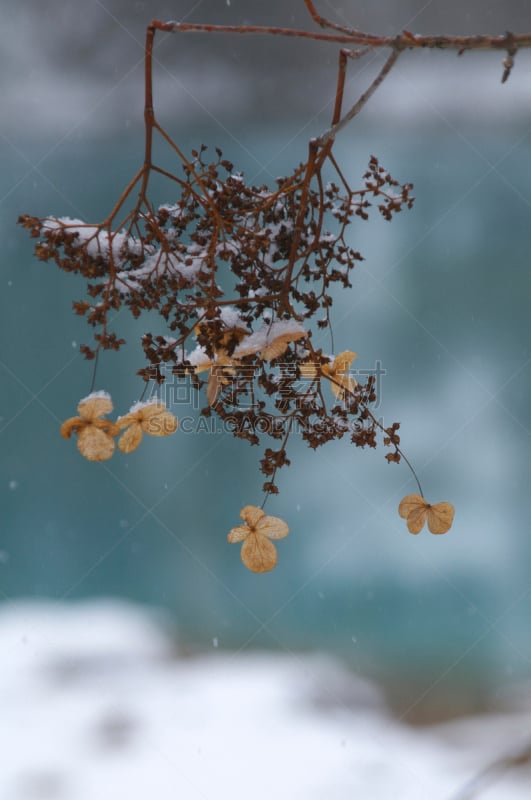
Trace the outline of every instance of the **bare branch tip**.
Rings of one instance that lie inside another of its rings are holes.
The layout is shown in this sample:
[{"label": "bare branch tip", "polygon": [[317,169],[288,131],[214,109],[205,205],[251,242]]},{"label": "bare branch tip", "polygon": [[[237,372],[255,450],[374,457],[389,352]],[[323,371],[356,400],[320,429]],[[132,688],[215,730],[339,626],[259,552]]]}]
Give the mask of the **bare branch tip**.
[{"label": "bare branch tip", "polygon": [[502,63],[504,69],[501,80],[502,84],[506,82],[510,76],[511,73],[514,66],[514,59],[518,49],[514,41],[514,33],[507,31],[506,35],[507,47],[507,56]]}]

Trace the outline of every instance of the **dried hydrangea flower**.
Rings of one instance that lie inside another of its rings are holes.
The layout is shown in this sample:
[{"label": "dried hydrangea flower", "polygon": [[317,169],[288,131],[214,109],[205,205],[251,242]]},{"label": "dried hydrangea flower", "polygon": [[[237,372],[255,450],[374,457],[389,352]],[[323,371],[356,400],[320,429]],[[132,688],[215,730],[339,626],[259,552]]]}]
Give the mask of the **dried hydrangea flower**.
[{"label": "dried hydrangea flower", "polygon": [[357,353],[350,351],[343,351],[335,357],[331,364],[317,364],[311,361],[306,361],[299,364],[301,377],[313,379],[321,374],[330,380],[330,387],[335,397],[342,401],[345,397],[345,394],[354,390],[357,384],[355,380],[348,374],[351,363],[357,357]]},{"label": "dried hydrangea flower", "polygon": [[[247,329],[237,324],[228,325],[225,323],[220,331],[217,335],[217,347],[213,347],[214,350],[225,351],[226,348],[237,346],[248,333]],[[194,327],[195,336],[202,335],[209,338],[211,346],[216,338],[212,321],[203,321],[198,323]]]},{"label": "dried hydrangea flower", "polygon": [[342,401],[344,400],[347,393],[352,392],[357,384],[355,380],[347,374],[353,360],[357,357],[357,353],[350,351],[344,351],[337,356],[331,365],[327,364],[323,364],[321,368],[324,375],[330,379],[330,387],[335,397]]},{"label": "dried hydrangea flower", "polygon": [[110,395],[105,392],[99,391],[91,394],[79,402],[78,408],[79,416],[70,418],[61,425],[61,435],[66,438],[70,438],[73,432],[78,435],[78,448],[81,454],[90,461],[101,461],[110,459],[115,450],[114,438],[119,432],[118,425],[108,420],[101,419],[102,416],[111,412],[113,407]]},{"label": "dried hydrangea flower", "polygon": [[304,330],[299,331],[294,331],[283,333],[278,335],[261,350],[261,358],[266,361],[269,361],[279,357],[281,355],[286,351],[290,343],[301,339],[307,337],[308,333]]},{"label": "dried hydrangea flower", "polygon": [[409,531],[414,534],[418,534],[422,529],[427,519],[429,531],[434,534],[444,534],[449,530],[452,524],[454,516],[454,508],[452,504],[447,502],[442,502],[432,505],[425,500],[420,494],[412,494],[403,498],[399,505],[399,515],[407,521],[407,526]]},{"label": "dried hydrangea flower", "polygon": [[178,424],[177,418],[167,410],[165,405],[159,401],[151,401],[144,403],[138,403],[132,406],[129,413],[117,420],[117,425],[120,430],[125,429],[118,442],[119,449],[126,454],[135,450],[141,442],[144,433],[154,436],[164,436],[172,434],[177,430]]},{"label": "dried hydrangea flower", "polygon": [[225,351],[220,351],[213,360],[209,360],[195,366],[196,374],[210,369],[210,374],[207,383],[206,395],[208,404],[212,406],[215,404],[222,387],[228,384],[230,379],[229,376],[235,376],[240,365],[240,361],[227,355]]},{"label": "dried hydrangea flower", "polygon": [[[298,323],[288,320],[281,320],[264,325],[256,331],[249,332],[235,325],[221,330],[217,336],[216,344],[210,342],[214,357],[210,357],[201,346],[188,356],[196,374],[209,370],[210,374],[207,383],[207,400],[210,406],[215,405],[222,388],[229,384],[231,378],[237,376],[239,370],[244,369],[242,359],[248,356],[258,354],[263,361],[269,361],[277,358],[285,352],[291,343],[307,337],[307,331]],[[203,322],[195,326],[194,331],[196,335],[210,336],[209,324]],[[237,344],[232,350],[226,349],[233,343]]]},{"label": "dried hydrangea flower", "polygon": [[289,527],[282,519],[267,515],[261,508],[251,505],[247,505],[241,509],[240,515],[246,524],[232,528],[227,537],[229,543],[243,542],[241,553],[241,558],[245,566],[250,570],[257,573],[263,573],[271,570],[277,565],[277,553],[276,548],[271,539],[283,539],[289,534]]}]

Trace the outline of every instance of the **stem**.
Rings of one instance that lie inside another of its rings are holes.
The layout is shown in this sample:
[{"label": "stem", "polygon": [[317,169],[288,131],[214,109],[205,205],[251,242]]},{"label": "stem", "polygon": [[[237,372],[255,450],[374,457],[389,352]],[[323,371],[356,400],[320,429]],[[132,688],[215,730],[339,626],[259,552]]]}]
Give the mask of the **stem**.
[{"label": "stem", "polygon": [[94,390],[96,380],[99,356],[100,352],[100,347],[98,346],[95,353],[94,363],[93,366],[91,383],[89,389],[89,396]]},{"label": "stem", "polygon": [[425,498],[424,497],[423,491],[418,477],[414,468],[409,460],[405,455],[402,450],[398,447],[396,447],[396,450],[404,461],[405,461],[413,476],[417,484],[421,497]]},{"label": "stem", "polygon": [[144,164],[147,173],[152,163],[152,136],[153,126],[155,122],[153,103],[152,68],[152,55],[154,39],[156,29],[153,23],[147,27],[146,35],[145,58],[145,99],[144,108],[145,130],[146,134],[145,139],[145,153]]},{"label": "stem", "polygon": [[335,43],[364,45],[371,48],[393,47],[399,50],[408,49],[436,49],[455,50],[460,54],[468,50],[494,50],[509,51],[513,48],[518,49],[531,47],[531,33],[515,34],[508,32],[502,35],[468,35],[462,36],[440,35],[415,35],[406,30],[397,36],[382,36],[342,27],[326,22],[329,26],[345,33],[341,35],[318,33],[282,27],[247,25],[242,26],[230,25],[219,25],[165,22],[154,20],[149,27],[168,32],[190,32],[274,35]]},{"label": "stem", "polygon": [[[393,49],[389,57],[376,77],[367,89],[358,100],[344,116],[334,124],[332,124],[331,128],[319,137],[318,142],[323,145],[332,140],[338,132],[350,122],[362,109],[389,73],[396,62],[400,53],[400,49]],[[336,111],[334,114],[334,120],[336,117],[336,113],[341,109],[336,107]]]},{"label": "stem", "polygon": [[[335,379],[333,375],[328,375],[320,371],[319,377],[324,377],[339,388],[344,392],[350,394],[360,406],[361,406],[371,419],[376,427],[383,433],[388,434],[385,428],[382,424],[374,415],[364,400],[360,397],[356,396],[355,392],[351,390],[340,381]],[[418,487],[420,495],[424,498],[424,495],[420,481],[415,470],[410,461],[399,446],[394,444],[395,450],[405,462],[412,474]]]},{"label": "stem", "polygon": [[[294,417],[294,413],[292,413],[289,418],[288,426],[280,447],[281,451],[285,450],[291,431]],[[276,474],[279,468],[276,464],[274,470],[271,476],[269,476],[269,482],[274,484]],[[264,498],[260,507],[263,509],[271,493],[266,491]]]}]

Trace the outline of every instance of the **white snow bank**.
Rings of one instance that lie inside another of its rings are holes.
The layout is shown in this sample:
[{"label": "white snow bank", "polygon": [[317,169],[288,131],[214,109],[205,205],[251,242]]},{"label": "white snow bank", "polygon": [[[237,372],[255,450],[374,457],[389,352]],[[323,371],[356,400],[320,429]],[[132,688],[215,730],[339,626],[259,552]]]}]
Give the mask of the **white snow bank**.
[{"label": "white snow bank", "polygon": [[[177,658],[173,643],[144,611],[111,601],[73,605],[9,605],[0,610],[0,697],[2,702],[0,796],[14,800],[50,799],[101,800],[110,797],[162,800],[272,800],[350,800],[354,798],[420,800],[447,800],[479,770],[500,754],[500,741],[508,748],[529,726],[528,715],[501,715],[421,730],[408,729],[387,715],[377,691],[326,657],[218,652],[194,658]],[[508,773],[486,796],[491,800],[522,800],[530,795],[525,771]]]}]

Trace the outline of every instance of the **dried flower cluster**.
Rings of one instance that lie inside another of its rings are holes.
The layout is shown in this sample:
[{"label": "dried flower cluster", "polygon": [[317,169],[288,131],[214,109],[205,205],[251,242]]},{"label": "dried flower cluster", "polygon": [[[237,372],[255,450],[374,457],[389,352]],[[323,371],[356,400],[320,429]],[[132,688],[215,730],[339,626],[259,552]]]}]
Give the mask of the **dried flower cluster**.
[{"label": "dried flower cluster", "polygon": [[[315,342],[314,333],[330,328],[334,287],[349,288],[351,271],[363,257],[352,245],[352,223],[367,220],[372,206],[387,220],[413,203],[411,184],[400,184],[371,156],[360,187],[353,190],[333,155],[334,135],[359,111],[391,69],[404,46],[400,37],[393,41],[391,57],[355,106],[341,118],[346,61],[363,53],[341,49],[332,128],[309,143],[307,160],[273,185],[250,185],[217,148],[214,160],[208,160],[204,145],[187,158],[154,118],[152,83],[152,54],[155,31],[199,30],[204,27],[154,21],[147,29],[145,103],[146,138],[144,163],[103,223],[93,224],[71,218],[21,216],[19,221],[36,240],[36,257],[87,280],[86,296],[73,304],[76,313],[85,317],[94,332],[94,343],[80,347],[86,358],[94,362],[93,386],[100,352],[119,349],[126,343],[116,328],[125,309],[136,318],[148,311],[151,324],[158,314],[159,327],[141,338],[146,361],[138,371],[145,384],[163,384],[168,374],[191,383],[199,393],[205,386],[204,416],[217,415],[234,435],[256,446],[268,439],[260,461],[265,497],[278,493],[277,470],[290,463],[287,452],[288,438],[296,430],[312,449],[346,436],[359,448],[376,447],[380,434],[388,462],[401,462],[399,423],[384,426],[371,409],[377,399],[374,376],[359,384],[350,373],[355,351],[327,354]],[[78,403],[79,416],[67,420],[60,429],[65,438],[77,433],[79,450],[88,460],[99,461],[112,457],[118,436],[118,449],[128,454],[137,448],[144,434],[162,436],[175,432],[178,422],[160,401],[135,404],[129,413],[113,422],[104,418],[113,408],[108,394],[97,391]],[[228,541],[242,543],[242,561],[253,572],[266,572],[275,567],[277,556],[272,540],[288,535],[287,524],[255,506],[245,506],[241,513],[245,524],[232,529]],[[427,518],[432,533],[449,529],[452,520],[446,504],[431,506],[423,500],[422,494],[406,497],[399,508],[412,532],[418,533]],[[179,161],[173,174],[153,163],[152,146],[154,133],[159,133]],[[172,201],[157,207],[148,199],[151,174],[169,179]],[[324,25],[310,2],[304,0],[313,19]]]},{"label": "dried flower cluster", "polygon": [[[172,176],[180,194],[176,201],[152,210],[146,198],[129,214],[123,227],[114,230],[110,220],[97,226],[73,219],[21,217],[21,223],[37,238],[36,255],[43,261],[53,260],[62,269],[87,278],[87,298],[73,304],[95,330],[96,347],[81,347],[88,360],[102,350],[118,350],[125,342],[110,326],[110,315],[125,307],[137,318],[143,311],[158,312],[168,333],[142,337],[148,364],[138,371],[145,381],[163,382],[169,366],[180,379],[189,376],[199,390],[203,384],[199,376],[207,372],[205,416],[215,413],[230,424],[234,435],[257,445],[265,434],[280,444],[276,448],[266,447],[261,462],[265,493],[277,493],[276,470],[288,462],[285,445],[294,424],[312,448],[346,435],[359,447],[375,447],[379,424],[369,409],[376,399],[373,378],[359,386],[347,372],[356,353],[346,351],[335,358],[312,346],[312,329],[329,327],[333,284],[350,287],[350,272],[362,256],[349,245],[346,232],[353,219],[367,220],[372,199],[386,219],[412,203],[409,183],[401,187],[372,156],[360,190],[351,190],[328,147],[315,148],[312,158],[274,186],[248,186],[218,149],[215,162],[206,162],[204,146],[182,162],[182,177]],[[400,460],[396,423],[384,432],[392,460]],[[143,425],[139,419],[118,444],[122,450],[136,442]],[[326,400],[320,384],[328,380],[336,403]],[[325,166],[332,175],[325,181]]]},{"label": "dried flower cluster", "polygon": [[115,449],[114,438],[123,431],[118,441],[118,449],[126,454],[136,449],[141,441],[143,432],[155,436],[165,436],[174,433],[179,425],[174,415],[167,411],[165,405],[158,402],[138,403],[133,406],[128,414],[119,418],[115,423],[101,418],[113,410],[112,400],[106,392],[94,392],[79,402],[78,407],[79,416],[70,418],[63,423],[60,430],[63,437],[68,438],[75,432],[78,437],[78,449],[85,458],[91,461],[103,461],[111,458]]}]

